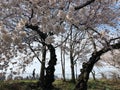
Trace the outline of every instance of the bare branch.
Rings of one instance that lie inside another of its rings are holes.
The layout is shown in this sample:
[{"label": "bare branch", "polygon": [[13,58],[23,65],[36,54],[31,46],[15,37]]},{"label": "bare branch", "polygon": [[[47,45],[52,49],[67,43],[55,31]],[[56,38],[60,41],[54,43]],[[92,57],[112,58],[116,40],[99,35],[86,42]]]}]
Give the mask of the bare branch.
[{"label": "bare branch", "polygon": [[[89,27],[87,28],[93,31],[99,35],[101,38],[101,35],[98,31],[91,27]],[[106,46],[109,46],[110,43],[108,42],[106,38],[103,37],[104,42],[105,40]]]},{"label": "bare branch", "polygon": [[120,37],[118,37],[116,38],[110,39],[109,42],[110,44],[113,40],[114,41],[118,39],[120,39]]},{"label": "bare branch", "polygon": [[42,64],[42,62],[35,52],[30,45],[30,44],[29,42],[29,47],[36,57],[41,64]]},{"label": "bare branch", "polygon": [[29,17],[29,21],[33,18],[34,12],[33,7],[31,10],[31,16]]},{"label": "bare branch", "polygon": [[94,40],[92,36],[91,38],[91,35],[88,30],[88,35],[92,43],[94,49],[94,53],[98,52],[97,51],[95,40]]}]

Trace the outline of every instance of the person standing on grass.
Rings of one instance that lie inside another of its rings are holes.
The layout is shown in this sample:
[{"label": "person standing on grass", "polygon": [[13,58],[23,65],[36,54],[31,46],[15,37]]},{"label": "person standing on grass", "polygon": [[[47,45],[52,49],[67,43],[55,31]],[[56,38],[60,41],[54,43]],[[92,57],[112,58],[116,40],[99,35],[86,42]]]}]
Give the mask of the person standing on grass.
[{"label": "person standing on grass", "polygon": [[35,70],[34,68],[32,75],[33,75],[33,79],[35,79]]}]

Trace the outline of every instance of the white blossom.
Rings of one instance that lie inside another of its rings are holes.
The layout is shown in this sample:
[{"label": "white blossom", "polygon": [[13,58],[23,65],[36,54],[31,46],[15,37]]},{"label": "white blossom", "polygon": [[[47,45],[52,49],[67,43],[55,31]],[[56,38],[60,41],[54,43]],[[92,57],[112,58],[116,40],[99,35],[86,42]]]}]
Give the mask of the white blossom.
[{"label": "white blossom", "polygon": [[3,32],[2,37],[2,38],[5,42],[12,43],[13,39],[12,41],[11,35],[7,34],[4,34]]},{"label": "white blossom", "polygon": [[64,19],[66,15],[64,11],[63,10],[59,10],[57,16],[62,19]]},{"label": "white blossom", "polygon": [[32,25],[36,25],[38,21],[36,17],[34,18],[32,18],[31,21]]},{"label": "white blossom", "polygon": [[57,22],[53,27],[54,27],[54,33],[58,35],[61,31],[60,26]]},{"label": "white blossom", "polygon": [[42,32],[46,33],[50,31],[49,30],[46,25],[42,28]]},{"label": "white blossom", "polygon": [[48,23],[47,25],[47,29],[48,27],[49,31],[53,31],[54,27],[53,29],[53,24],[52,23]]},{"label": "white blossom", "polygon": [[71,4],[70,3],[69,10],[71,12],[73,12],[75,10],[73,5]]},{"label": "white blossom", "polygon": [[65,33],[65,31],[64,27],[61,26],[60,29],[60,33],[63,33],[61,34]]},{"label": "white blossom", "polygon": [[19,21],[16,27],[16,30],[21,30],[25,25],[27,21],[25,19],[21,19],[23,20]]},{"label": "white blossom", "polygon": [[25,25],[27,21],[26,19],[21,19],[20,24],[22,25],[20,26],[25,26]]},{"label": "white blossom", "polygon": [[45,16],[43,16],[41,20],[41,21],[43,24],[47,24],[48,20],[49,19]]},{"label": "white blossom", "polygon": [[18,45],[19,44],[21,43],[21,38],[16,36],[15,36],[13,40],[14,43]]},{"label": "white blossom", "polygon": [[33,4],[37,4],[39,1],[40,0],[30,0]]},{"label": "white blossom", "polygon": [[52,5],[56,3],[56,0],[49,0],[49,4]]},{"label": "white blossom", "polygon": [[52,36],[50,36],[46,38],[45,41],[47,44],[55,43],[54,42],[54,37]]},{"label": "white blossom", "polygon": [[2,28],[1,31],[1,33],[6,34],[8,34],[8,31],[6,29]]},{"label": "white blossom", "polygon": [[19,35],[20,33],[20,36],[25,37],[26,36],[26,32],[24,31],[20,31]]},{"label": "white blossom", "polygon": [[13,34],[17,35],[18,33],[16,29],[15,31],[14,29]]},{"label": "white blossom", "polygon": [[4,22],[0,21],[0,31],[3,27],[3,23]]},{"label": "white blossom", "polygon": [[66,18],[69,22],[70,21],[73,19],[73,13],[69,11],[66,16]]}]

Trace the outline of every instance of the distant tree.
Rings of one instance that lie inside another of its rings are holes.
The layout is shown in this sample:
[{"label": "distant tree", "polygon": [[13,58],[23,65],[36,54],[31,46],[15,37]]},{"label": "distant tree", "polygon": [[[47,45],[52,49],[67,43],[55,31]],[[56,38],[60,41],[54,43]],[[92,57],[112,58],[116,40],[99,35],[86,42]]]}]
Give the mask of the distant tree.
[{"label": "distant tree", "polygon": [[[68,41],[67,45],[68,44],[69,53],[70,63],[71,67],[70,65],[71,69],[71,78],[72,76],[71,81],[75,83],[75,65],[77,61],[78,63],[78,61],[82,63],[82,59],[80,59],[86,55],[83,54],[87,54],[87,52],[86,53],[84,52],[87,51],[89,51],[88,49],[85,49],[86,46],[87,48],[87,41],[85,39],[85,33],[81,33],[80,31],[78,32],[79,31],[74,31],[73,25],[72,27],[71,25],[70,35]],[[85,50],[84,49],[86,50],[85,51],[83,51]]]},{"label": "distant tree", "polygon": [[[66,81],[65,72],[65,60],[66,62],[65,58],[66,52],[65,46],[66,48],[66,43],[67,42],[63,43],[60,47],[61,52],[60,50],[61,58],[61,63],[62,71],[63,81]],[[63,36],[61,36],[61,44],[63,40]]]}]

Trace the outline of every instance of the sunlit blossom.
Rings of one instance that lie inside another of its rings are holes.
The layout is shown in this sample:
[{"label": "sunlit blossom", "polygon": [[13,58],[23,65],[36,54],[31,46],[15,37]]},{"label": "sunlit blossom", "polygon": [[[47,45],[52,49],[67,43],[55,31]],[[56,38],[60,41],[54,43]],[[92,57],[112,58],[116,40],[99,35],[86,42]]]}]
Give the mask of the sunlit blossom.
[{"label": "sunlit blossom", "polygon": [[38,21],[36,17],[34,18],[32,18],[31,21],[32,25],[36,25]]}]

